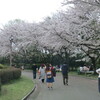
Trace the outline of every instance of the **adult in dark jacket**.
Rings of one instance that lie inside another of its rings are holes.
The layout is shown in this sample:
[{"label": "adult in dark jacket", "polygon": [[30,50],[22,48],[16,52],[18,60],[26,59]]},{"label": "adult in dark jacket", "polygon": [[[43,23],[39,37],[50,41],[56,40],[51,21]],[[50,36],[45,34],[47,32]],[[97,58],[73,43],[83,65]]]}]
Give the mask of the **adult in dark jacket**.
[{"label": "adult in dark jacket", "polygon": [[62,70],[63,82],[64,85],[68,85],[68,65],[67,64],[63,64],[62,66]]},{"label": "adult in dark jacket", "polygon": [[36,78],[37,66],[38,65],[34,64],[32,65],[33,75],[33,79],[37,79]]}]

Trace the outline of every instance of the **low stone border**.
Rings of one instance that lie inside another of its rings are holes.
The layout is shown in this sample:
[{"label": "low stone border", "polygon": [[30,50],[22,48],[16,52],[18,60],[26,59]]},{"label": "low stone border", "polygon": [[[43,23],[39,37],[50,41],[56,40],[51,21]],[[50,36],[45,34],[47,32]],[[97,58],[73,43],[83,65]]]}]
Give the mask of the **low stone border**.
[{"label": "low stone border", "polygon": [[29,92],[26,96],[21,99],[22,100],[27,100],[28,97],[35,91],[36,87],[36,84],[35,87],[30,91],[32,92]]}]

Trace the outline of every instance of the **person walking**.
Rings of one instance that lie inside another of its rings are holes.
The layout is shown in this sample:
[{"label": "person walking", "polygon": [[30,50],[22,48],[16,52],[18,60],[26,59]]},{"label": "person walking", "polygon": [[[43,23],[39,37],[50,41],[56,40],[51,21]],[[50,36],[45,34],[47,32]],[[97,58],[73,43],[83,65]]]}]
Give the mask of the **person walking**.
[{"label": "person walking", "polygon": [[53,68],[52,64],[50,68],[53,76],[54,77],[56,77],[56,70],[54,66]]},{"label": "person walking", "polygon": [[61,70],[62,69],[63,82],[64,85],[68,85],[68,66],[65,62],[62,66]]},{"label": "person walking", "polygon": [[53,89],[53,85],[54,79],[51,69],[51,64],[47,64],[46,69],[46,78],[47,86],[49,90],[52,89]]},{"label": "person walking", "polygon": [[43,84],[45,80],[45,74],[46,76],[45,69],[45,65],[43,63],[39,69],[39,80],[40,78]]},{"label": "person walking", "polygon": [[98,79],[98,89],[100,94],[100,68],[95,71],[99,74]]},{"label": "person walking", "polygon": [[33,75],[33,79],[36,79],[37,68],[38,68],[36,64],[34,64],[32,65]]}]

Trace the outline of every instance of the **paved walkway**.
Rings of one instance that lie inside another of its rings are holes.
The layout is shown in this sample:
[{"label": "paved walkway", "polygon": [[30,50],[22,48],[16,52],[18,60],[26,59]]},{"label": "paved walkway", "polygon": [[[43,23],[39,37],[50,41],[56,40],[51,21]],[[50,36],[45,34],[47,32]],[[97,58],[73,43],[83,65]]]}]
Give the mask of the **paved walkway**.
[{"label": "paved walkway", "polygon": [[[100,93],[98,93],[98,84],[97,80],[93,80],[80,77],[74,76],[69,76],[69,84],[68,86],[64,86],[62,82],[62,77],[61,73],[58,73],[56,79],[55,77],[55,82],[53,88],[53,90],[48,90],[47,85],[46,87],[46,83],[42,84],[38,79],[36,80],[37,86],[36,91],[33,93],[32,94],[27,100],[100,100]],[[32,78],[32,73],[30,72],[24,72],[23,75]]]}]

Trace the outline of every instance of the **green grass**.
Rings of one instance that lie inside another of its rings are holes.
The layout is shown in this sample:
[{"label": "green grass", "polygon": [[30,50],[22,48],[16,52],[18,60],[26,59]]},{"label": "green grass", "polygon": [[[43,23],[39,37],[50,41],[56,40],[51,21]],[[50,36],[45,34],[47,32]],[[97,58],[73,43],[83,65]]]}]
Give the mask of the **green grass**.
[{"label": "green grass", "polygon": [[69,72],[69,75],[72,75],[81,77],[93,79],[97,79],[98,77],[98,75],[88,74],[87,75],[83,74],[78,74],[77,71],[73,71]]},{"label": "green grass", "polygon": [[2,86],[2,90],[0,96],[0,100],[20,100],[26,95],[30,92],[31,92],[31,91],[34,86],[34,85],[31,79],[25,78],[27,77],[23,77],[19,79],[11,82],[12,83],[8,84]]}]

